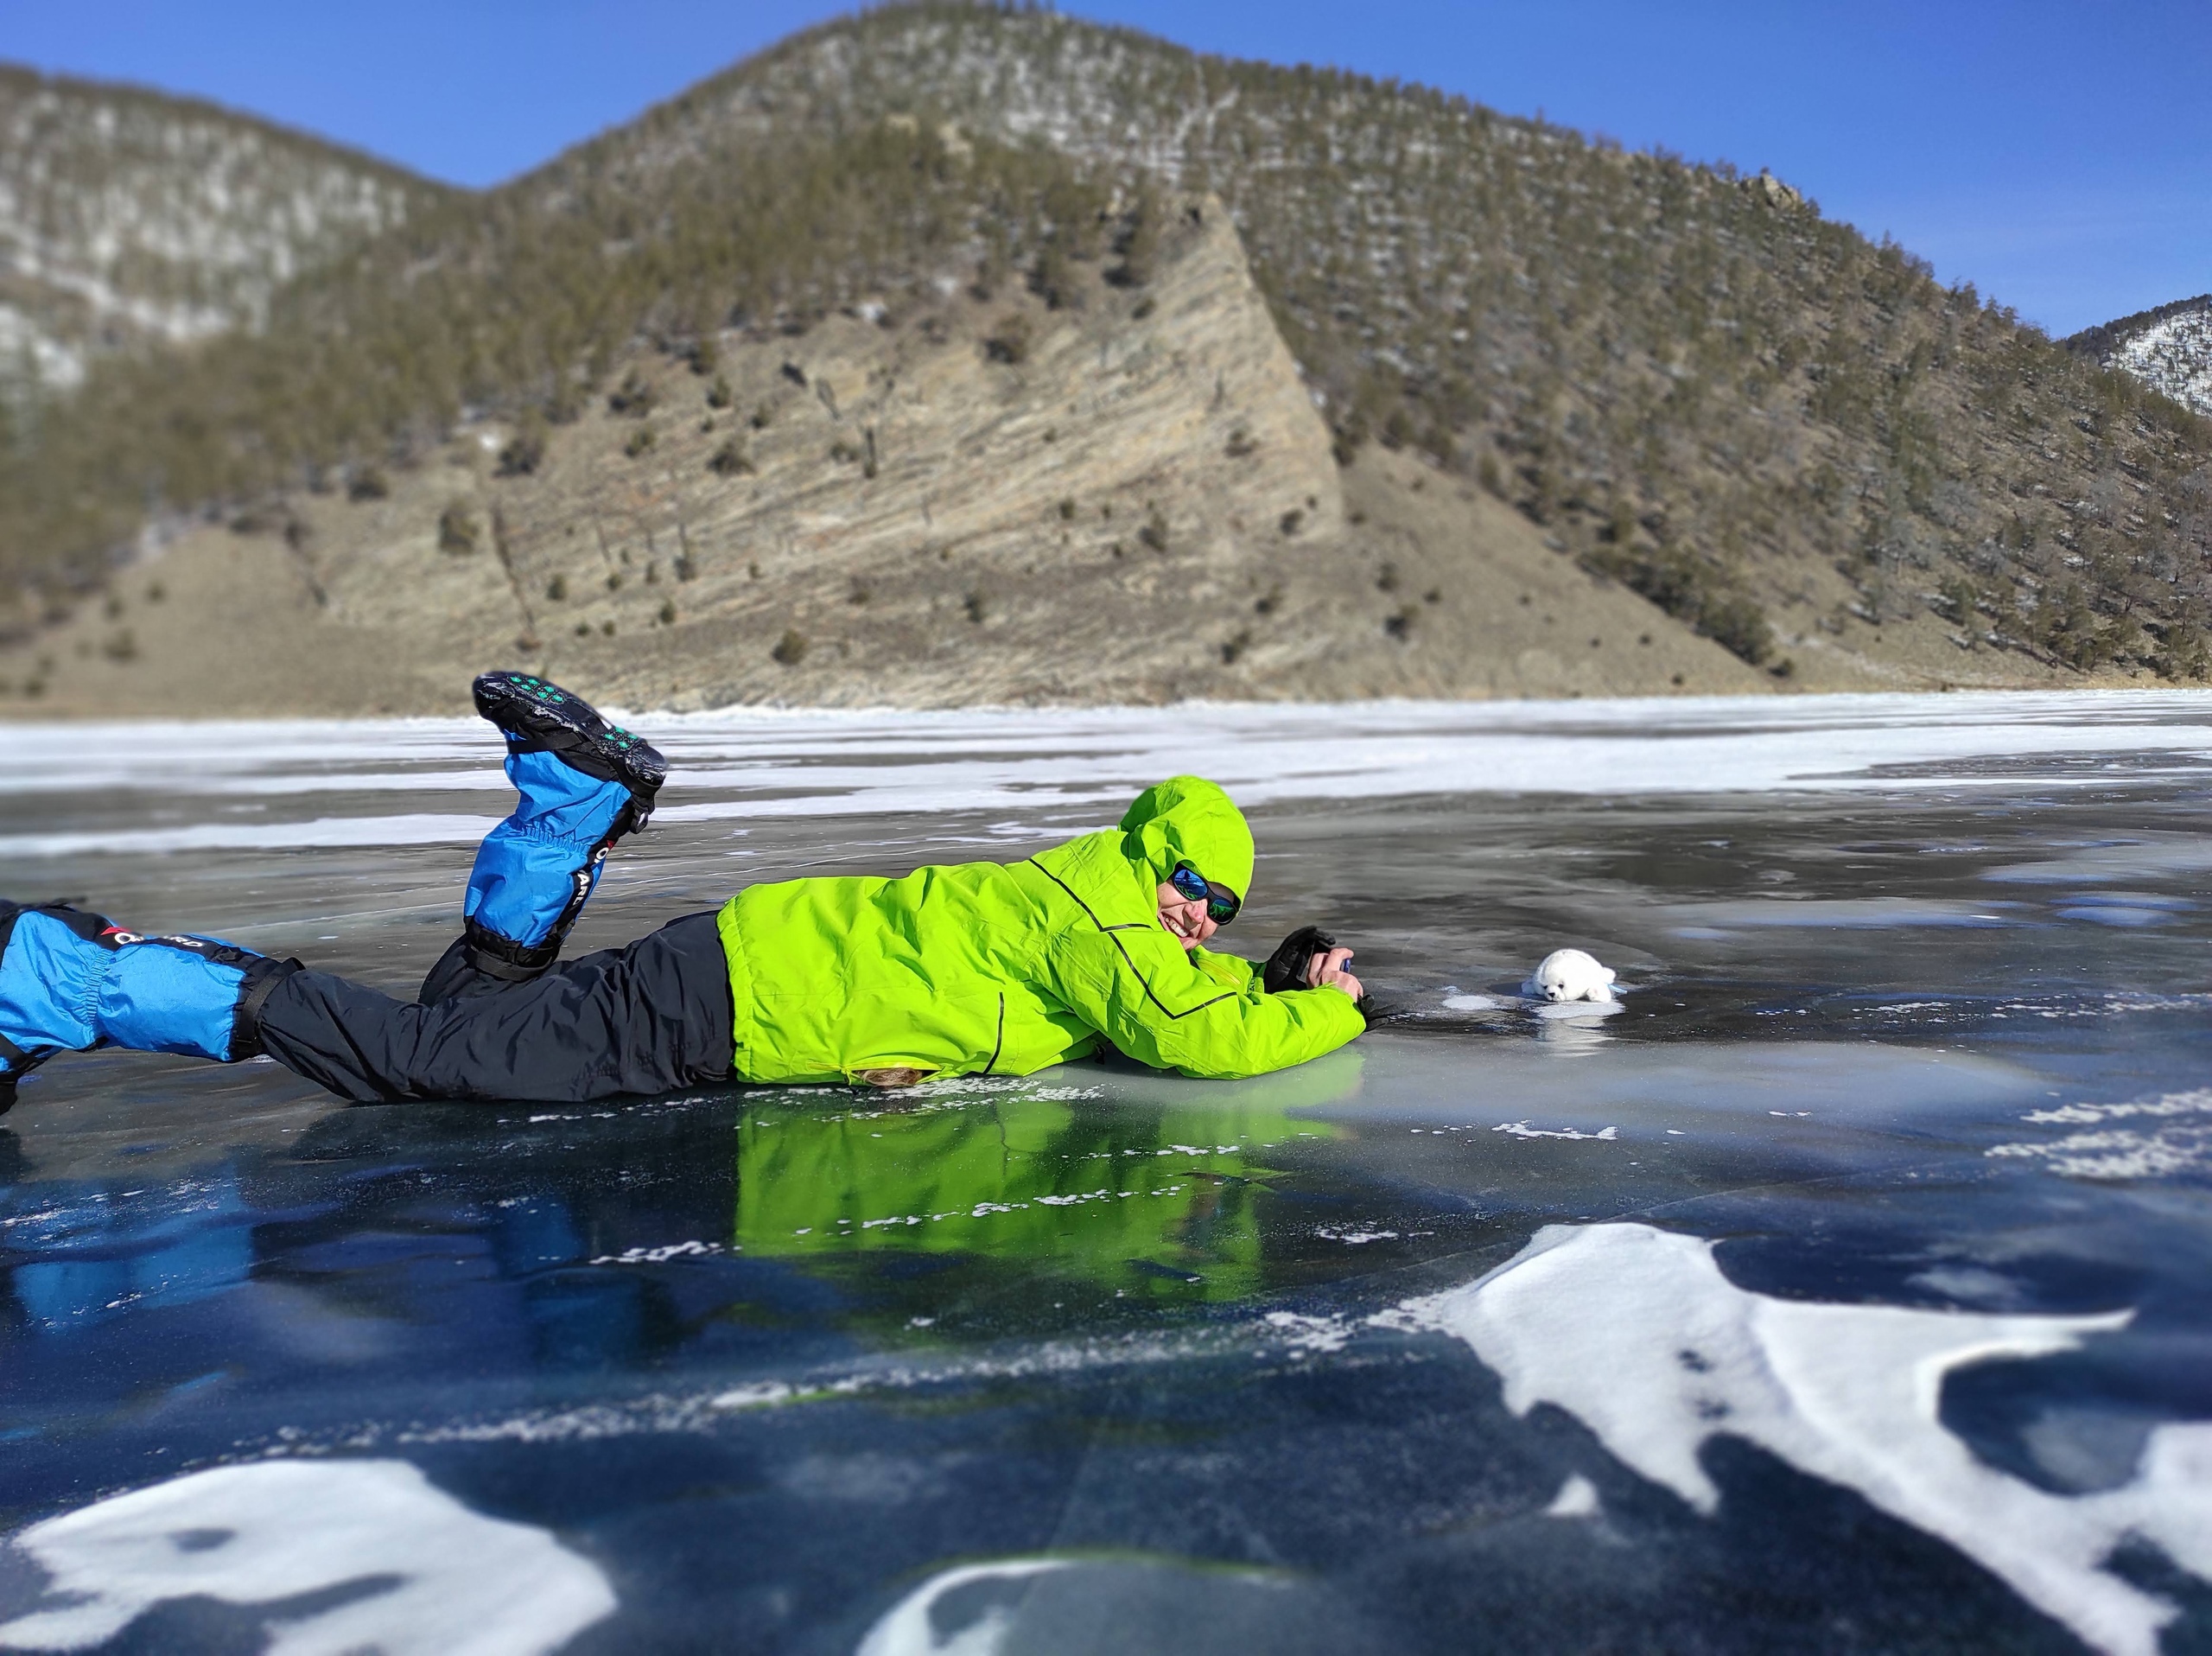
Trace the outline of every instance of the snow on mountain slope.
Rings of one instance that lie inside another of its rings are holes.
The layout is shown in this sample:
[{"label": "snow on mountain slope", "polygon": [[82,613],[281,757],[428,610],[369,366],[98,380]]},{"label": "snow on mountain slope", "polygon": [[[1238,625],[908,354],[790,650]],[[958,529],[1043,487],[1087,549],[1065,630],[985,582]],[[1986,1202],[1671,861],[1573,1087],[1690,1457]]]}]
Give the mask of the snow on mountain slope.
[{"label": "snow on mountain slope", "polygon": [[2199,299],[2187,310],[2177,312],[2143,329],[2118,349],[2112,362],[2200,412],[2212,416],[2212,299]]},{"label": "snow on mountain slope", "polygon": [[2171,303],[2088,330],[2069,341],[2068,345],[2093,355],[2106,366],[2119,368],[2201,414],[2212,416],[2212,293]]},{"label": "snow on mountain slope", "polygon": [[361,155],[198,101],[0,66],[0,385],[64,391],[81,380],[89,358],[150,338],[181,342],[260,321],[270,292],[288,280],[416,213],[444,193],[440,187]]}]

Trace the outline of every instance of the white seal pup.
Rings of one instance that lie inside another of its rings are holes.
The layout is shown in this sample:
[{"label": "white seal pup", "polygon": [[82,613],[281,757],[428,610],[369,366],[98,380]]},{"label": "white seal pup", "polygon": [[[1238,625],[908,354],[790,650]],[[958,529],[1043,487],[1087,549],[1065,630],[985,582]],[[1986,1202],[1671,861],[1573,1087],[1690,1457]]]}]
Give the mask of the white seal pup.
[{"label": "white seal pup", "polygon": [[1580,949],[1566,948],[1554,951],[1545,957],[1522,987],[1523,994],[1551,1003],[1578,1001],[1610,1003],[1615,1000],[1615,972]]}]

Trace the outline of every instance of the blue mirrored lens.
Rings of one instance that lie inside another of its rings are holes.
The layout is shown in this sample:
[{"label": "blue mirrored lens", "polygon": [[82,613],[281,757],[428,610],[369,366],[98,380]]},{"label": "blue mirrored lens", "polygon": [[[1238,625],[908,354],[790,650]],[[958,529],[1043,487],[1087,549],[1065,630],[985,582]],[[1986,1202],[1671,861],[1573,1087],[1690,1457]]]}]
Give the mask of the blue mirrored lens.
[{"label": "blue mirrored lens", "polygon": [[1178,863],[1171,872],[1170,881],[1178,893],[1188,900],[1205,901],[1209,915],[1217,924],[1225,925],[1235,917],[1241,906],[1241,899],[1226,889],[1207,881],[1187,863]]}]

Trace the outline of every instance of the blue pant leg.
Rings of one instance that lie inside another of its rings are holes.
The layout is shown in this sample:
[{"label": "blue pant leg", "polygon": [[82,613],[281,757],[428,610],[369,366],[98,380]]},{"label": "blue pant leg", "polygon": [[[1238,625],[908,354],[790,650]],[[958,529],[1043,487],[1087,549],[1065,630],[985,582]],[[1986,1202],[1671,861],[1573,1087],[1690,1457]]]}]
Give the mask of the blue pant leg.
[{"label": "blue pant leg", "polygon": [[252,1054],[257,1009],[276,978],[296,968],[215,938],[137,933],[63,905],[23,908],[0,906],[0,1091],[10,1095],[22,1074],[59,1052],[111,1045],[137,1051],[174,1053],[226,1062]]}]

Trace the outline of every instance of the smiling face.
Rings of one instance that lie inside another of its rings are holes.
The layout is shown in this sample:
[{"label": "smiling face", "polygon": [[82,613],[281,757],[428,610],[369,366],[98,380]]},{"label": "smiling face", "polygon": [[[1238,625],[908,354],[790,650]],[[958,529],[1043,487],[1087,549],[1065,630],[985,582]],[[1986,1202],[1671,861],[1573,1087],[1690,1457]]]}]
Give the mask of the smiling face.
[{"label": "smiling face", "polygon": [[1202,945],[1219,929],[1217,924],[1209,916],[1205,901],[1184,898],[1171,883],[1162,882],[1156,887],[1160,924],[1188,950]]}]

